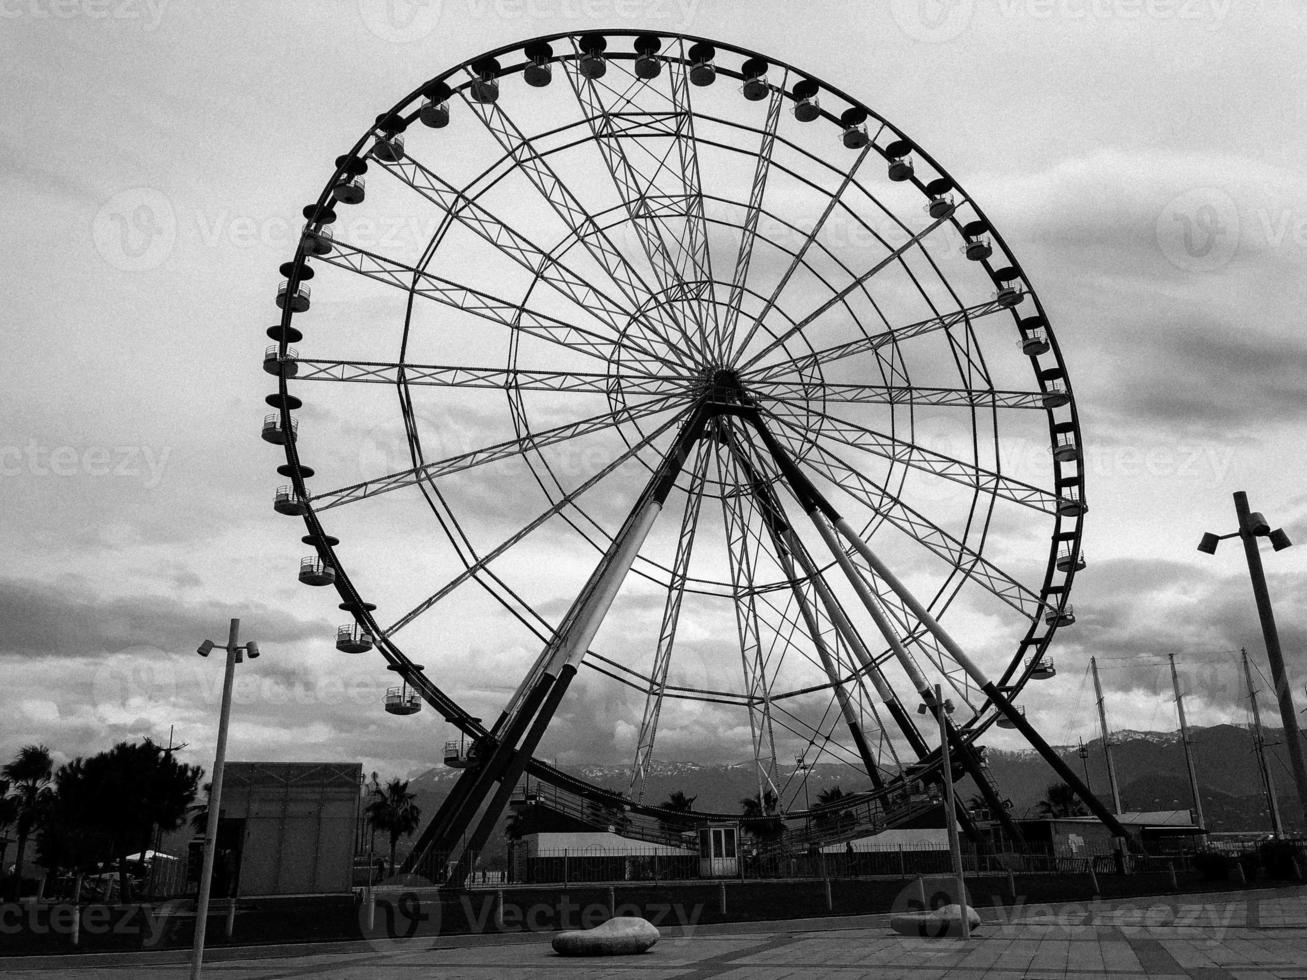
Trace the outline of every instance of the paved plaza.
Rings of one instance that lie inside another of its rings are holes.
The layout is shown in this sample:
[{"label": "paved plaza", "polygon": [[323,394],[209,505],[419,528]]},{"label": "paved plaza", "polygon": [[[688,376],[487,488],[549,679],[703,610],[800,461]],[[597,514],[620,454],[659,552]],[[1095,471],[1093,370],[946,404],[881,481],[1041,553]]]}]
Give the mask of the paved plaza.
[{"label": "paved plaza", "polygon": [[[218,980],[324,977],[336,980],[413,980],[429,977],[476,980],[505,977],[554,977],[564,980],[628,977],[643,980],[705,980],[712,977],[764,980],[873,977],[924,980],[946,977],[1027,980],[1078,978],[1196,977],[1205,980],[1307,980],[1307,887],[1283,889],[1004,909],[981,909],[985,923],[971,940],[907,938],[889,932],[886,915],[663,930],[666,936],[646,955],[618,958],[564,959],[552,954],[548,934],[455,937],[385,950],[358,943],[277,950],[267,947],[212,951],[203,973]],[[0,959],[0,974],[12,980],[31,978],[170,980],[187,976],[184,952],[49,958],[36,960]]]}]

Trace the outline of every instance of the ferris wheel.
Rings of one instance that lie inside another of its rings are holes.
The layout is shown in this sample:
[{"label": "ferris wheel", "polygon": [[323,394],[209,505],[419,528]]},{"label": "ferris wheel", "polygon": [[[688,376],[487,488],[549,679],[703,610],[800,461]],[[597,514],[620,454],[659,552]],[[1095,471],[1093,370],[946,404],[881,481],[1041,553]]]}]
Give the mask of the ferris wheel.
[{"label": "ferris wheel", "polygon": [[[301,582],[335,588],[350,619],[336,639],[344,653],[379,652],[397,676],[384,707],[400,716],[430,705],[474,747],[448,759],[466,772],[422,840],[438,850],[486,834],[524,771],[629,820],[668,816],[642,794],[655,759],[734,754],[746,759],[760,798],[784,815],[800,811],[800,781],[817,761],[847,765],[858,804],[888,816],[908,781],[942,777],[925,712],[946,697],[960,766],[1002,812],[974,740],[993,723],[1013,727],[1054,760],[1018,705],[1027,686],[1056,674],[1048,648],[1056,630],[1075,622],[1069,592],[1078,569],[1085,504],[1077,408],[1057,342],[1024,270],[975,202],[927,152],[861,101],[775,58],[719,42],[662,32],[610,31],[546,36],[489,52],[431,78],[382,114],[336,162],[283,272],[263,367],[279,380],[262,436],[286,450],[275,508],[306,521]],[[623,753],[633,776],[621,795],[544,763],[548,740]]]}]

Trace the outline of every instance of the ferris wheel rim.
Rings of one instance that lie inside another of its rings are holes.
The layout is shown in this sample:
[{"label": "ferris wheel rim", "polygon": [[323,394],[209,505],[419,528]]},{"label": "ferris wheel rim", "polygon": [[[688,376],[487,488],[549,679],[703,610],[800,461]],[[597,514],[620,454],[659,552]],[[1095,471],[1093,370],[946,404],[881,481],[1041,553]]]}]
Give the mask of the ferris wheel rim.
[{"label": "ferris wheel rim", "polygon": [[[828,92],[866,110],[870,117],[876,119],[901,138],[907,137],[863,103],[809,74],[800,72],[792,66],[768,57],[768,61],[774,66],[784,68],[798,76],[816,81],[823,93]],[[1079,429],[1074,397],[1056,338],[1051,328],[1046,328],[1052,362],[1061,372],[1062,383],[1070,396],[1069,410],[1076,442],[1079,443]],[[344,569],[335,559],[334,546],[326,543],[321,549],[330,556],[338,572],[342,585],[349,589],[358,607],[352,611],[360,624],[372,629],[379,640],[382,636],[369,612],[362,609],[362,599],[354,593]],[[980,220],[986,221],[990,235],[999,246],[1012,267],[1016,269],[1028,283],[1015,256],[971,197],[967,194],[964,198]],[[449,79],[475,62],[488,57],[498,57],[535,42],[527,41],[503,46],[457,65],[431,81]],[[298,449],[292,440],[286,444],[287,463],[292,472],[291,477],[298,492],[311,501],[304,487],[303,469],[298,460]],[[721,50],[738,54],[758,56],[758,53],[723,42],[676,32],[656,32],[661,37],[673,37],[688,41],[707,41]],[[1050,555],[1043,585],[1040,590],[1041,602],[1048,594],[1054,577],[1054,560],[1058,552],[1056,534],[1061,532],[1063,521],[1059,514],[1056,527],[1054,547]],[[401,673],[419,675],[421,671],[397,648],[389,649],[391,645],[387,637],[385,653],[394,654],[392,664],[400,666]],[[913,142],[913,150],[920,158],[926,161],[940,174],[948,177],[957,191],[965,195],[960,185],[922,149]],[[283,401],[281,409],[284,425],[290,421],[289,394],[287,379],[284,375],[279,378],[278,389]],[[313,212],[320,213],[327,206],[331,196],[331,188],[342,170],[338,167],[337,173],[328,183]],[[310,532],[325,542],[327,537],[318,521],[317,514],[311,510],[306,517]],[[420,96],[432,82],[428,82],[394,107],[388,115],[393,115]],[[985,716],[977,716],[974,731],[977,735],[995,721],[997,717],[991,712]],[[1028,294],[1038,316],[1047,324],[1048,320],[1036,292],[1030,287]],[[608,37],[633,37],[646,32],[631,30],[606,30],[598,32]],[[376,132],[375,127],[366,132],[349,156],[358,156]],[[1018,672],[1016,668],[1021,657],[1016,657],[999,682],[1007,685]],[[292,280],[304,266],[305,253],[302,245],[296,252]],[[555,32],[533,40],[548,41],[576,37],[575,32]],[[294,313],[288,306],[283,312],[281,327],[283,335],[287,335]],[[456,717],[444,716],[452,723],[460,726],[458,718],[465,722],[471,717],[460,707],[452,712]],[[1071,540],[1075,548],[1079,548],[1080,522],[1078,513],[1072,522],[1075,537]],[[1079,499],[1083,503],[1083,473],[1079,472],[1075,488]],[[1055,630],[1051,630],[1037,646],[1036,655],[1044,651]],[[723,75],[739,78],[744,77],[723,66],[717,70]],[[619,52],[609,52],[608,57],[616,59],[635,56]],[[519,65],[504,70],[500,77],[520,71],[523,66]],[[1028,645],[1031,637],[1037,631],[1034,627],[1022,642],[1022,648]],[[1063,589],[1069,592],[1073,571],[1064,581]],[[1062,479],[1060,469],[1055,459],[1055,474],[1060,483]],[[552,59],[556,61],[565,61],[572,57],[564,54]],[[284,336],[279,345],[284,350],[290,341]],[[454,89],[460,91],[469,85],[471,81],[462,83]],[[346,605],[351,599],[339,588]],[[433,704],[444,715],[446,710]],[[1053,416],[1050,412],[1050,435]]]}]

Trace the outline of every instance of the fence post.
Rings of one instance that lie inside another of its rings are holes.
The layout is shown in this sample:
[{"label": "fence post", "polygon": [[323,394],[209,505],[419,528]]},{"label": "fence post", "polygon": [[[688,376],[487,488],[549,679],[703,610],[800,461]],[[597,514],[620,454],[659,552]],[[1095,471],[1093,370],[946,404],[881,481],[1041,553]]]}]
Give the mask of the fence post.
[{"label": "fence post", "polygon": [[563,883],[565,887],[568,883],[568,849],[564,847],[563,856]]},{"label": "fence post", "polygon": [[227,912],[224,925],[224,937],[230,939],[234,932],[234,928],[236,913],[237,897],[233,895],[229,900]]},{"label": "fence post", "polygon": [[901,877],[906,877],[906,866],[903,843],[898,844],[898,856],[899,872]]},{"label": "fence post", "polygon": [[72,947],[78,946],[80,939],[81,913],[80,905],[74,902],[72,906],[74,913],[72,923],[70,938]]},{"label": "fence post", "polygon": [[727,910],[727,904],[725,880],[722,880],[719,885],[719,897],[721,914],[725,917]]},{"label": "fence post", "polygon": [[610,885],[608,889],[608,897],[609,901],[610,917],[615,917],[616,913],[615,888]]},{"label": "fence post", "polygon": [[365,917],[367,933],[371,934],[375,926],[375,912],[376,906],[374,889],[370,885],[364,889]]},{"label": "fence post", "polygon": [[831,884],[829,877],[824,879],[824,885],[826,905],[828,912],[833,910],[833,904]]},{"label": "fence post", "polygon": [[1006,870],[1007,875],[1008,889],[1012,901],[1015,902],[1017,898],[1017,893],[1014,873],[1009,866]]},{"label": "fence post", "polygon": [[505,925],[503,916],[504,908],[504,891],[502,887],[497,890],[495,904],[495,927],[498,932],[505,932]]}]

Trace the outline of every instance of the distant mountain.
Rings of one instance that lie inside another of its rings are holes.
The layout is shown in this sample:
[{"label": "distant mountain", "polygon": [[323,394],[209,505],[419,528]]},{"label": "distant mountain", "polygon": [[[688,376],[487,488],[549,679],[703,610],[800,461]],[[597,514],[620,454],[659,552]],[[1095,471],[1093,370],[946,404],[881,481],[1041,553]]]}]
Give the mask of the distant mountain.
[{"label": "distant mountain", "polygon": [[[1232,724],[1190,729],[1191,746],[1208,829],[1219,832],[1268,829],[1270,823],[1250,731]],[[1125,810],[1193,809],[1180,733],[1126,731],[1112,733],[1112,753],[1123,806]],[[1050,783],[1056,781],[1053,772],[1034,751],[1008,752],[993,750],[988,755],[994,777],[1019,815],[1034,808]],[[1268,766],[1272,772],[1286,828],[1307,831],[1298,808],[1292,804],[1295,796],[1281,729],[1265,729]],[[1111,796],[1101,738],[1086,743],[1088,758],[1082,762],[1075,747],[1058,747],[1059,756],[1083,779],[1087,769],[1091,789],[1110,805]]]},{"label": "distant mountain", "polygon": [[[1244,727],[1222,725],[1189,731],[1209,831],[1264,831],[1270,824],[1250,733]],[[1113,733],[1113,755],[1123,806],[1127,810],[1191,809],[1193,805],[1179,732],[1123,731]],[[704,765],[692,762],[653,762],[646,777],[642,799],[655,805],[677,790],[696,799],[696,808],[738,814],[741,800],[758,792],[757,778],[751,763]],[[1015,752],[992,750],[987,753],[993,777],[1018,816],[1034,815],[1050,784],[1058,781],[1053,771],[1032,749]],[[1274,778],[1286,829],[1307,833],[1296,800],[1280,729],[1266,729],[1267,755]],[[1060,756],[1083,778],[1087,768],[1091,789],[1110,806],[1110,793],[1101,739],[1086,743],[1088,758],[1082,762],[1073,746],[1057,747]],[[410,780],[425,819],[433,815],[461,772],[438,766]],[[837,786],[850,793],[870,787],[842,764],[817,764],[808,773],[806,802],[814,805],[821,790]],[[630,766],[587,764],[562,769],[617,792],[629,791]],[[790,805],[806,805],[801,775],[791,766],[782,769],[778,781]],[[965,800],[976,791],[968,779],[959,783],[959,792]],[[499,832],[492,837],[496,851],[502,846]]]}]

